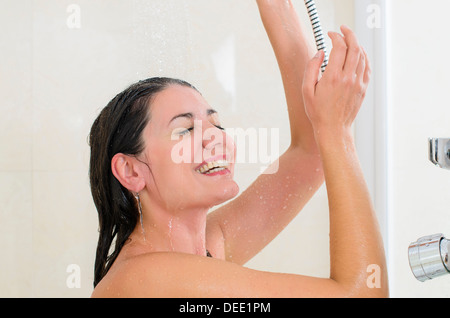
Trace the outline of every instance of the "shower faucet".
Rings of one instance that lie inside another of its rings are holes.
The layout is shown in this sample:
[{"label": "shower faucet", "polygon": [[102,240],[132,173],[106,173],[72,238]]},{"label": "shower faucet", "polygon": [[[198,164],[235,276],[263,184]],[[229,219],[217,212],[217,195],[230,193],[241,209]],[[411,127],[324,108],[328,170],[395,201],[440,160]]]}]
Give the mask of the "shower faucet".
[{"label": "shower faucet", "polygon": [[443,234],[436,234],[434,235],[426,236],[419,239],[415,242],[410,244],[408,251],[409,261],[411,269],[416,279],[422,282],[450,273],[449,268],[450,268],[448,251],[450,247],[450,241],[443,236]]},{"label": "shower faucet", "polygon": [[[424,282],[450,273],[449,253],[450,245],[450,240],[446,239],[443,234],[436,234],[420,238],[415,242],[411,243],[408,249],[409,263],[412,271],[417,280]],[[450,139],[440,138],[429,138],[429,158],[432,163],[443,169],[450,169]]]}]

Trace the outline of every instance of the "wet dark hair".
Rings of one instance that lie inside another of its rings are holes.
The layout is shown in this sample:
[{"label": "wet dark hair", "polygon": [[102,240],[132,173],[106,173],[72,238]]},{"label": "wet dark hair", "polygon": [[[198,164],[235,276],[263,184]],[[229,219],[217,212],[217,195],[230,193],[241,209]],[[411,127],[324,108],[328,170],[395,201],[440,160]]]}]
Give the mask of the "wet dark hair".
[{"label": "wet dark hair", "polygon": [[119,183],[113,174],[111,168],[111,160],[115,154],[120,153],[132,156],[140,155],[145,147],[142,134],[150,119],[150,104],[155,95],[171,85],[181,85],[196,89],[191,84],[178,79],[162,77],[156,77],[140,81],[130,86],[113,98],[101,112],[92,125],[89,137],[89,144],[91,148],[89,174],[91,191],[98,214],[99,220],[99,236],[96,254],[94,277],[94,287],[98,284],[108,271],[119,254],[121,249],[138,222],[139,216],[137,204],[133,194]]}]

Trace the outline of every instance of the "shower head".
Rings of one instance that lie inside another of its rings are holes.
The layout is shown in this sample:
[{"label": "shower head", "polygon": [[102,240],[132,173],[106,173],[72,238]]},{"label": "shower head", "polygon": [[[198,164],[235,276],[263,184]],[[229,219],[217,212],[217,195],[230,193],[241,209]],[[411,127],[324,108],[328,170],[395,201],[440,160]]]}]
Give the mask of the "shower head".
[{"label": "shower head", "polygon": [[409,263],[412,271],[417,280],[424,282],[450,273],[449,269],[450,267],[448,254],[450,245],[450,241],[445,238],[442,234],[436,234],[434,235],[426,236],[419,239],[415,242],[411,243],[408,249]]},{"label": "shower head", "polygon": [[321,67],[322,73],[324,72],[328,63],[328,56],[324,38],[320,21],[317,9],[314,0],[304,0],[311,22],[316,43],[317,48],[319,51],[322,50],[324,51],[325,55],[324,61]]}]

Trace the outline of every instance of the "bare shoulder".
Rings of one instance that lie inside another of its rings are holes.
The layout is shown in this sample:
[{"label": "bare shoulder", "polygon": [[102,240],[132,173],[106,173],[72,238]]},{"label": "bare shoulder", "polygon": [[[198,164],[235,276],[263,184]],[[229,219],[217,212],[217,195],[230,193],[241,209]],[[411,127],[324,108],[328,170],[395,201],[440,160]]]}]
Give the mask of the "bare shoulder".
[{"label": "bare shoulder", "polygon": [[142,254],[116,265],[112,269],[97,286],[91,297],[160,297],[164,298],[179,297],[195,298],[202,297],[230,297],[234,298],[247,297],[285,297],[324,296],[323,291],[333,292],[335,286],[330,280],[307,277],[298,275],[273,273],[254,270],[223,260],[181,253],[161,253]]},{"label": "bare shoulder", "polygon": [[[94,290],[92,297],[201,297],[215,294],[215,289],[219,288],[222,289],[220,281],[233,272],[237,273],[243,270],[243,268],[235,264],[212,258],[182,253],[156,252],[140,255],[123,261],[119,264],[115,264]],[[227,274],[221,272],[226,268]]]},{"label": "bare shoulder", "polygon": [[[213,270],[220,270],[222,261],[206,257],[181,253],[156,252],[152,253],[142,254],[128,259],[114,265],[108,273],[95,288],[92,297],[195,297],[204,292],[203,288],[194,289],[193,286],[211,285],[212,277],[219,274]],[[230,263],[228,267],[239,267]]]}]

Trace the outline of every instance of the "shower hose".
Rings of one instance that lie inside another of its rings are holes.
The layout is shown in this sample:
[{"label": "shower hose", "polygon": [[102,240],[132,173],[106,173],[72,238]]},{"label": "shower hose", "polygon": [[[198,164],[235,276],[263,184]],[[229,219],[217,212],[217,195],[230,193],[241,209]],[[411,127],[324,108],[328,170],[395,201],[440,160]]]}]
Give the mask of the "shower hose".
[{"label": "shower hose", "polygon": [[328,56],[324,38],[320,21],[317,9],[314,0],[304,0],[307,10],[309,16],[311,21],[312,26],[316,44],[318,51],[323,50],[325,54],[324,62],[321,67],[322,73],[324,72],[328,63]]}]

